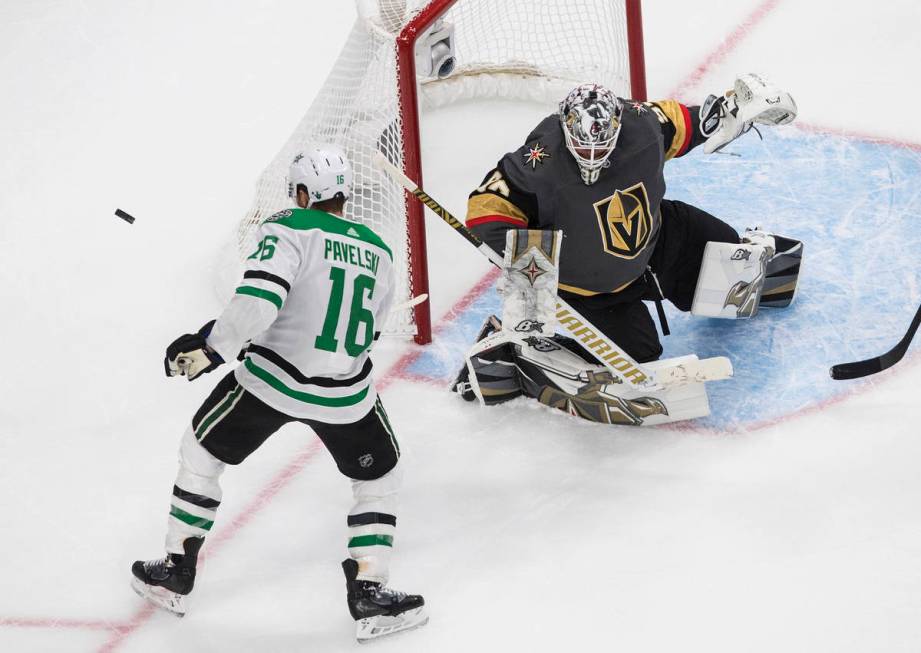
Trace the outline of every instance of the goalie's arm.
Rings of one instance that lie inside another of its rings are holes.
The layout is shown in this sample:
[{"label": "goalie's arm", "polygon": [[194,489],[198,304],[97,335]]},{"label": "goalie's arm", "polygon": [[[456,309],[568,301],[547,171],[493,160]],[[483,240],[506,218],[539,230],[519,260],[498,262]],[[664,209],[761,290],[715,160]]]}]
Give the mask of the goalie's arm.
[{"label": "goalie's arm", "polygon": [[700,107],[696,106],[687,106],[675,100],[659,100],[644,103],[652,112],[658,120],[663,137],[663,146],[666,160],[682,156],[699,145],[705,142],[706,138],[697,127]]},{"label": "goalie's arm", "polygon": [[537,210],[536,197],[524,189],[518,188],[505,172],[503,162],[488,173],[480,186],[469,195],[465,225],[492,249],[501,255],[504,251],[507,231],[511,229],[522,229],[536,226]]}]

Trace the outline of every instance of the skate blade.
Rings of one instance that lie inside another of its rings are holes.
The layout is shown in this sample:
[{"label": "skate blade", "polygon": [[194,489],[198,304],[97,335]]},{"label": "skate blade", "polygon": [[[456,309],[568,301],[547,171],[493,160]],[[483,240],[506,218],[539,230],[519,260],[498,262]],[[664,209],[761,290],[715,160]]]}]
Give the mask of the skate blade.
[{"label": "skate blade", "polygon": [[132,577],[131,582],[131,586],[135,593],[160,608],[180,618],[184,617],[186,613],[186,597],[156,586],[149,586],[136,577]]},{"label": "skate blade", "polygon": [[427,623],[429,618],[424,606],[393,616],[381,615],[360,620],[356,622],[356,636],[359,643],[364,643],[421,627]]}]

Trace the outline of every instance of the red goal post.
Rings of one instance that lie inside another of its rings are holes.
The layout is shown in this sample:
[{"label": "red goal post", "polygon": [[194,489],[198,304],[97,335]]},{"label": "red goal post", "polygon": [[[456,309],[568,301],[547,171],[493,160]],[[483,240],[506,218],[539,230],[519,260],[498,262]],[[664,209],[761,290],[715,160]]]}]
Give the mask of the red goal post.
[{"label": "red goal post", "polygon": [[[374,167],[371,156],[378,150],[415,182],[424,187],[420,135],[420,107],[439,106],[462,99],[510,97],[545,103],[549,111],[572,86],[589,81],[604,83],[621,95],[646,100],[641,0],[364,0],[355,0],[359,18],[322,89],[291,137],[260,178],[253,206],[240,225],[238,239],[241,254],[247,253],[255,226],[273,212],[287,207],[285,174],[293,154],[310,142],[335,142],[344,147],[355,171],[355,185],[346,216],[375,228],[392,246],[398,282],[396,303],[429,291],[423,206]],[[413,335],[419,344],[431,342],[431,319],[428,301],[391,318],[384,329],[388,334]],[[443,49],[450,43],[451,73],[440,77],[431,70],[418,70],[417,61],[428,66],[435,57],[433,42]]]}]

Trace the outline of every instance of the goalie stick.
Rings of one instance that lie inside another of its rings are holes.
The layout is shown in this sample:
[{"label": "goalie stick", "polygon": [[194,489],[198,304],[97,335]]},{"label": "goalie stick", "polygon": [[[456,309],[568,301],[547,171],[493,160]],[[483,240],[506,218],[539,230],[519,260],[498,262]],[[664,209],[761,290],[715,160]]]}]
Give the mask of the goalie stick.
[{"label": "goalie stick", "polygon": [[863,377],[877,373],[892,366],[902,359],[921,323],[921,306],[920,306],[903,338],[889,351],[877,357],[859,361],[834,365],[830,369],[830,376],[836,380],[848,380]]},{"label": "goalie stick", "polygon": [[[721,357],[699,360],[660,370],[655,374],[649,373],[560,297],[557,297],[557,317],[562,329],[621,381],[632,388],[646,390],[695,382],[722,380],[732,376],[732,366],[727,358]],[[373,155],[374,164],[418,199],[476,248],[492,263],[501,269],[504,264],[502,257],[435,200],[426,193],[380,152]]]}]

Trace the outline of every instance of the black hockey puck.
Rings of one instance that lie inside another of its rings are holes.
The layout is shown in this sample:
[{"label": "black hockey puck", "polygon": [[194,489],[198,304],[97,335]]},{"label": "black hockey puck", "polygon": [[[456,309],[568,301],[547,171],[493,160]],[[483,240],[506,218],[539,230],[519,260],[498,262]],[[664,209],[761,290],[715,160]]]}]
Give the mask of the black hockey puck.
[{"label": "black hockey puck", "polygon": [[129,214],[125,212],[120,209],[116,209],[115,214],[116,216],[121,218],[129,223],[135,223],[135,218]]}]

